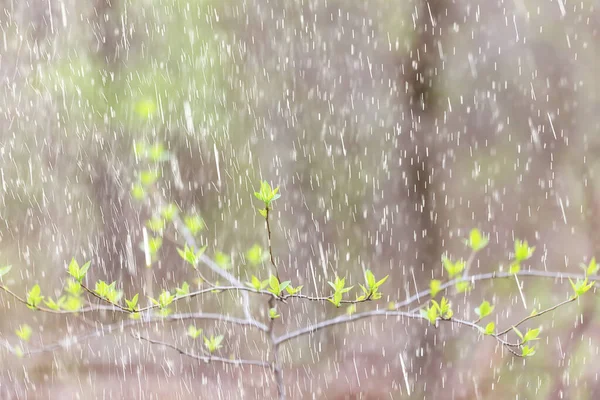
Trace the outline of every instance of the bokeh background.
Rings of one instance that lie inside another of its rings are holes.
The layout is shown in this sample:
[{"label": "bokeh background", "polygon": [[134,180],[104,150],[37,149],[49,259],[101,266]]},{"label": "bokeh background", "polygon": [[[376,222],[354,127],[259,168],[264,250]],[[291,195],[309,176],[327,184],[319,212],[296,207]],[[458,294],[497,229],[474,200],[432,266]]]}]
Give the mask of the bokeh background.
[{"label": "bokeh background", "polygon": [[[282,276],[304,286],[306,294],[323,295],[336,273],[357,284],[368,267],[379,277],[389,274],[380,308],[427,288],[431,279],[444,279],[441,256],[468,257],[463,239],[474,226],[490,235],[490,244],[471,267],[474,274],[505,269],[515,238],[526,239],[537,248],[526,268],[574,272],[598,252],[600,126],[598,72],[600,14],[596,1],[532,0],[528,1],[354,0],[0,0],[0,262],[14,266],[6,283],[20,294],[37,282],[50,297],[66,283],[65,267],[71,258],[92,261],[91,279],[117,280],[125,293],[152,294],[197,276],[178,257],[176,244],[165,240],[155,263],[147,269],[140,246],[145,221],[154,213],[130,195],[143,163],[135,154],[134,143],[163,143],[171,159],[161,164],[160,194],[183,212],[201,216],[205,224],[199,238],[212,258],[219,252],[230,257],[231,272],[240,277],[265,273],[267,266],[249,261],[248,252],[255,244],[266,249],[266,231],[252,194],[263,178],[282,188],[274,213],[273,246]],[[371,319],[325,330],[289,343],[283,349],[286,387],[296,399],[593,399],[600,394],[596,295],[592,295],[529,324],[544,327],[537,355],[524,363],[473,331],[443,324],[438,330],[420,321]],[[7,399],[173,398],[274,399],[276,390],[269,371],[199,363],[117,331],[65,349],[19,358],[4,349],[1,353],[0,394]],[[478,283],[468,295],[449,292],[456,315],[474,320],[473,308],[486,298],[497,306],[493,317],[499,327],[565,299],[571,289],[567,280],[525,279],[526,310],[513,280]],[[4,294],[0,299],[0,339],[17,346],[15,331],[24,322],[35,328],[29,346],[40,347],[124,318],[107,312],[68,318],[33,313]],[[225,334],[224,354],[254,358],[265,357],[264,338],[250,330],[197,322],[205,331]],[[278,334],[346,312],[328,304],[293,302],[282,307]],[[231,295],[198,298],[180,307],[239,314],[239,303]],[[201,345],[184,338],[187,324],[165,323],[146,328],[148,333],[190,348]],[[257,301],[252,310],[259,316],[265,305]]]}]

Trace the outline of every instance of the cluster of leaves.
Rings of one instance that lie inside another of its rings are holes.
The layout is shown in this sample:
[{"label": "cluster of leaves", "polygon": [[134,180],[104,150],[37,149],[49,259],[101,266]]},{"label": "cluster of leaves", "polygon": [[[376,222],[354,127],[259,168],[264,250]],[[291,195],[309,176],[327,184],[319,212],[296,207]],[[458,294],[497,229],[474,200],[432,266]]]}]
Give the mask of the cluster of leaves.
[{"label": "cluster of leaves", "polygon": [[263,217],[267,218],[268,214],[268,210],[270,209],[272,202],[280,198],[282,196],[278,193],[279,191],[279,187],[272,189],[270,184],[266,181],[262,181],[261,186],[259,191],[254,193],[256,198],[264,203],[264,209],[260,209],[259,212]]}]

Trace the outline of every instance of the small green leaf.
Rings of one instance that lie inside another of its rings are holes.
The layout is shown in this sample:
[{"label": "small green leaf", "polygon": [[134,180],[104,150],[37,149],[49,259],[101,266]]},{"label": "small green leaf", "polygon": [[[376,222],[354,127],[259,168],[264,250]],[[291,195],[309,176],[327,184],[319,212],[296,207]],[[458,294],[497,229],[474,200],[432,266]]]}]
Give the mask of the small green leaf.
[{"label": "small green leaf", "polygon": [[187,295],[190,293],[189,290],[189,285],[185,280],[181,286],[181,287],[176,288],[176,296],[178,297],[182,297]]},{"label": "small green leaf", "polygon": [[461,273],[462,273],[466,266],[466,262],[462,259],[455,262],[452,261],[444,255],[442,257],[442,263],[446,271],[448,272],[450,279],[454,278]]},{"label": "small green leaf", "polygon": [[169,159],[169,155],[165,148],[164,147],[163,143],[159,142],[153,144],[150,148],[148,152],[148,156],[152,161],[157,162],[165,161]]},{"label": "small green leaf", "polygon": [[588,291],[594,286],[596,282],[595,281],[589,282],[587,277],[583,280],[577,280],[577,282],[573,282],[569,277],[569,280],[573,289],[575,293],[575,297],[578,297],[582,295]]},{"label": "small green leaf", "polygon": [[534,355],[536,351],[534,347],[530,347],[526,345],[522,346],[522,356],[525,357],[529,357]]},{"label": "small green leaf", "polygon": [[270,287],[269,291],[274,294],[278,296],[281,292],[283,290],[281,290],[279,281],[275,275],[271,275],[269,279],[269,285]]},{"label": "small green leaf", "polygon": [[165,222],[161,217],[157,216],[153,216],[152,218],[146,221],[146,225],[151,231],[155,232],[159,232],[163,230],[165,226]]},{"label": "small green leaf", "polygon": [[346,315],[352,315],[357,312],[356,311],[357,309],[356,304],[351,304],[347,307],[346,311]]},{"label": "small green leaf", "polygon": [[132,186],[131,193],[132,197],[136,200],[140,201],[146,198],[147,193],[146,192],[145,188],[140,184],[135,184]]},{"label": "small green leaf", "polygon": [[475,308],[475,312],[479,317],[480,319],[484,318],[492,313],[494,308],[488,301],[483,301],[480,305],[479,307]]},{"label": "small green leaf", "polygon": [[159,250],[162,246],[164,240],[160,237],[150,237],[148,240],[148,246],[151,256],[155,256]]},{"label": "small green leaf", "polygon": [[28,308],[32,309],[36,309],[42,301],[44,297],[44,296],[41,295],[41,290],[40,286],[37,284],[32,287],[32,289],[28,292],[27,296],[27,300],[26,298]]},{"label": "small green leaf", "polygon": [[440,292],[441,288],[441,281],[435,279],[430,281],[430,293],[432,298],[436,297],[436,295]]},{"label": "small green leaf", "polygon": [[475,252],[479,251],[486,247],[489,241],[490,240],[484,237],[479,229],[472,229],[470,233],[469,238],[466,242],[466,245],[472,249]]},{"label": "small green leaf", "polygon": [[30,338],[32,334],[32,329],[29,325],[25,324],[24,325],[20,325],[18,329],[15,332],[18,337],[23,341],[25,342],[29,341]]},{"label": "small green leaf", "polygon": [[131,300],[125,299],[125,302],[127,306],[130,311],[136,311],[137,303],[138,305],[139,294],[135,294]]},{"label": "small green leaf", "polygon": [[77,311],[81,309],[83,305],[83,302],[81,298],[76,296],[67,296],[66,300],[61,305],[62,309],[73,312]]},{"label": "small green leaf", "polygon": [[493,335],[495,331],[495,323],[493,322],[491,322],[487,324],[484,331],[485,335]]},{"label": "small green leaf", "polygon": [[422,316],[426,318],[430,323],[431,325],[435,325],[436,322],[439,315],[438,312],[438,308],[429,306],[424,309],[420,310]]},{"label": "small green leaf", "polygon": [[159,172],[156,170],[147,170],[140,172],[140,181],[143,186],[148,186],[152,185],[158,180],[159,176]]},{"label": "small green leaf", "polygon": [[0,267],[0,279],[9,272],[12,268],[12,266],[10,265],[6,265],[8,266]]},{"label": "small green leaf", "polygon": [[520,271],[521,267],[519,262],[515,261],[510,264],[509,271],[510,274],[518,274]]},{"label": "small green leaf", "polygon": [[149,98],[145,98],[147,99],[142,99],[136,102],[134,108],[135,113],[143,119],[147,119],[151,117],[157,110],[156,103],[153,99]]},{"label": "small green leaf", "polygon": [[221,343],[223,339],[223,335],[216,336],[216,338],[214,335],[209,338],[205,336],[204,339],[205,346],[208,350],[210,354],[222,347]]},{"label": "small green leaf", "polygon": [[303,287],[303,285],[300,285],[294,288],[291,285],[286,287],[286,291],[287,291],[289,295],[294,295],[299,293]]},{"label": "small green leaf", "polygon": [[76,297],[81,295],[83,291],[83,289],[80,284],[80,283],[74,280],[68,280],[64,289],[64,291],[71,295]]},{"label": "small green leaf", "polygon": [[163,217],[166,221],[172,221],[175,216],[177,215],[178,211],[178,209],[176,205],[172,203],[170,203],[162,209],[161,213]]},{"label": "small green leaf", "polygon": [[216,251],[214,255],[214,260],[217,265],[222,269],[224,270],[228,270],[232,268],[231,261],[231,257],[228,255],[219,251]]},{"label": "small green leaf", "polygon": [[259,209],[258,211],[260,215],[264,218],[267,218],[267,210],[265,209]]},{"label": "small green leaf", "polygon": [[184,219],[184,223],[192,235],[195,236],[204,229],[205,225],[203,219],[198,215],[193,215],[189,216],[185,216]]},{"label": "small green leaf", "polygon": [[464,293],[469,291],[473,288],[472,287],[469,281],[460,281],[455,284],[455,287],[457,291],[457,293]]},{"label": "small green leaf", "polygon": [[335,306],[336,306],[336,308],[340,306],[342,298],[342,293],[338,291],[334,293],[333,297],[326,299],[330,302]]},{"label": "small green leaf", "polygon": [[[595,257],[591,259],[589,264],[588,265],[585,269],[586,273],[586,276],[595,275],[598,271],[600,268],[600,267],[597,263]],[[1,272],[0,275],[1,277]]]},{"label": "small green leaf", "polygon": [[527,241],[516,240],[514,246],[515,250],[514,257],[517,262],[520,262],[529,259],[532,255],[536,247],[530,247]]},{"label": "small green leaf", "polygon": [[536,328],[538,329],[529,329],[525,334],[522,339],[522,342],[525,343],[535,340],[539,340],[538,337],[541,330],[541,328]]},{"label": "small green leaf", "polygon": [[280,317],[280,313],[279,315],[276,308],[272,308],[270,309],[269,310],[269,318],[273,320],[274,319],[276,319]]},{"label": "small green leaf", "polygon": [[55,301],[51,298],[44,300],[44,302],[48,308],[57,311],[61,308],[65,301],[65,297],[63,296],[56,301]]},{"label": "small green leaf", "polygon": [[263,250],[262,247],[257,244],[254,244],[246,253],[246,257],[250,263],[251,264],[255,266],[261,264],[269,258],[268,253]]},{"label": "small green leaf", "polygon": [[192,325],[189,325],[187,331],[187,335],[194,339],[197,339],[201,334],[203,330],[201,329],[199,329]]}]

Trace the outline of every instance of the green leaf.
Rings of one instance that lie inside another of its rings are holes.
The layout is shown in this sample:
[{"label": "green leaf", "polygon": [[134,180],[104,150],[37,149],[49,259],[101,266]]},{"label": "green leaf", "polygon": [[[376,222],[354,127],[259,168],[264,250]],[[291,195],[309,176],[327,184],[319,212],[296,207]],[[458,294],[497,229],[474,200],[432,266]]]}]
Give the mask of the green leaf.
[{"label": "green leaf", "polygon": [[155,232],[159,232],[163,230],[165,226],[165,222],[161,217],[157,216],[153,216],[152,218],[146,221],[146,225],[151,231]]},{"label": "green leaf", "polygon": [[214,260],[215,262],[220,268],[224,270],[228,270],[232,268],[231,261],[231,257],[228,255],[219,251],[217,251],[214,255]]},{"label": "green leaf", "polygon": [[280,285],[279,281],[275,275],[271,275],[269,279],[270,292],[276,295],[279,295],[281,291],[280,289]]},{"label": "green leaf", "polygon": [[136,102],[134,108],[135,113],[140,117],[144,119],[148,119],[155,113],[157,109],[156,102],[150,98],[145,98],[147,99],[142,99]]},{"label": "green leaf", "polygon": [[176,288],[176,293],[177,297],[182,297],[187,295],[190,293],[189,290],[189,285],[188,283],[184,281],[181,287]]},{"label": "green leaf", "polygon": [[430,323],[431,325],[435,325],[437,319],[439,314],[438,313],[438,308],[429,306],[424,309],[420,310],[422,316],[426,318]]},{"label": "green leaf", "polygon": [[534,347],[530,347],[526,345],[522,346],[522,356],[525,357],[529,357],[534,355],[536,351]]},{"label": "green leaf", "polygon": [[107,300],[111,303],[116,304],[122,295],[122,292],[116,290],[116,282],[112,282],[110,285],[105,282],[100,280],[95,283],[95,293],[99,296]]},{"label": "green leaf", "polygon": [[258,291],[262,290],[262,283],[257,277],[253,275],[251,278],[251,282],[246,282],[246,285],[250,287],[256,289],[254,290]]},{"label": "green leaf", "polygon": [[[589,264],[588,265],[585,269],[586,273],[586,276],[595,275],[598,271],[600,268],[600,267],[596,262],[596,261],[595,257],[591,259]],[[0,275],[1,277],[1,272]]]},{"label": "green leaf", "polygon": [[23,341],[25,342],[29,341],[30,338],[32,334],[32,329],[29,325],[25,324],[24,325],[20,325],[18,329],[15,332],[18,337]]},{"label": "green leaf", "polygon": [[435,280],[435,279],[430,281],[430,293],[433,298],[440,292],[441,288],[441,281],[439,280]]},{"label": "green leaf", "polygon": [[148,156],[152,161],[157,162],[166,161],[169,159],[169,155],[165,148],[164,147],[163,143],[159,142],[153,144],[150,148],[148,152]]},{"label": "green leaf", "polygon": [[152,185],[158,180],[159,176],[159,172],[156,170],[146,170],[140,172],[140,181],[143,186],[148,186]]},{"label": "green leaf", "polygon": [[176,297],[169,292],[170,291],[164,290],[163,291],[159,296],[158,301],[154,301],[155,305],[156,303],[160,309],[166,309],[174,300],[175,298]]},{"label": "green leaf", "polygon": [[203,330],[201,329],[199,329],[192,325],[189,325],[187,331],[187,335],[194,339],[197,339],[201,334]]},{"label": "green leaf", "polygon": [[330,302],[335,306],[336,306],[336,308],[340,306],[342,299],[342,293],[338,291],[336,291],[332,297],[327,299]]},{"label": "green leaf", "polygon": [[509,271],[510,274],[517,274],[520,272],[521,268],[520,263],[516,261],[510,264]]},{"label": "green leaf", "polygon": [[569,280],[573,289],[575,293],[574,297],[578,297],[582,295],[588,291],[594,286],[596,282],[595,281],[589,282],[587,277],[583,280],[577,280],[577,282],[573,282],[569,277]]},{"label": "green leaf", "polygon": [[351,304],[347,307],[346,311],[346,315],[354,315],[352,314],[356,313],[357,308],[356,304]]},{"label": "green leaf", "polygon": [[[262,181],[260,191],[253,193],[256,198],[264,203],[266,208],[269,208],[270,204],[282,196],[278,193],[279,189],[279,186],[273,190],[270,185],[267,181]],[[266,219],[266,209],[265,214],[261,213]]]},{"label": "green leaf", "polygon": [[520,262],[529,259],[532,255],[535,249],[535,247],[531,247],[529,246],[527,241],[516,240],[514,245],[515,251],[514,257],[517,262]]},{"label": "green leaf", "polygon": [[183,250],[178,248],[177,250],[181,258],[188,262],[192,267],[196,268],[199,261],[201,257],[205,252],[208,246],[201,247],[195,254],[192,248],[191,248],[186,244]]},{"label": "green leaf", "polygon": [[279,288],[280,292],[282,292],[288,288],[290,286],[291,282],[292,281],[285,281],[280,283]]},{"label": "green leaf", "polygon": [[441,301],[440,301],[439,305],[433,300],[432,299],[432,303],[438,307],[439,315],[442,319],[448,319],[452,318],[453,314],[450,303],[445,297],[442,297]]},{"label": "green leaf", "polygon": [[286,287],[286,291],[291,295],[294,295],[299,293],[303,287],[303,285],[300,285],[294,288],[291,285]]},{"label": "green leaf", "polygon": [[246,257],[250,263],[251,264],[255,266],[261,264],[268,259],[269,256],[268,253],[263,250],[262,247],[257,244],[254,244],[246,253]]},{"label": "green leaf", "polygon": [[44,296],[41,295],[41,290],[40,286],[36,283],[30,290],[27,294],[27,298],[26,299],[28,308],[32,309],[32,310],[37,308],[42,301],[44,297]]},{"label": "green leaf", "polygon": [[469,291],[473,288],[472,287],[469,281],[460,281],[455,284],[455,287],[457,291],[457,293],[464,293]]},{"label": "green leaf", "polygon": [[70,263],[68,267],[68,271],[69,275],[76,279],[77,282],[81,283],[87,272],[89,268],[91,263],[90,261],[86,262],[83,266],[80,267],[76,260],[73,258]]},{"label": "green leaf", "polygon": [[12,265],[6,265],[8,266],[0,267],[0,279],[5,275],[12,269]]},{"label": "green leaf", "polygon": [[480,305],[479,307],[475,308],[475,312],[480,318],[480,319],[484,318],[492,313],[494,308],[488,301],[483,301]]},{"label": "green leaf", "polygon": [[44,300],[44,302],[48,308],[57,311],[61,308],[65,301],[66,300],[64,296],[62,296],[56,301],[55,301],[51,298]]},{"label": "green leaf", "polygon": [[205,346],[208,350],[211,354],[223,346],[221,344],[223,339],[223,334],[215,337],[214,335],[209,338],[205,336],[204,339]]},{"label": "green leaf", "polygon": [[172,203],[170,203],[162,209],[161,213],[163,217],[166,221],[172,221],[175,216],[177,215],[178,211],[178,209],[176,205]]},{"label": "green leaf", "polygon": [[155,256],[159,250],[162,246],[164,240],[160,237],[150,237],[148,240],[148,246],[151,256]]},{"label": "green leaf", "polygon": [[529,329],[523,337],[522,340],[523,343],[527,343],[527,342],[535,340],[539,340],[538,337],[541,330],[541,328],[538,328],[534,329]]},{"label": "green leaf", "polygon": [[488,238],[484,237],[479,229],[472,229],[470,233],[469,238],[465,243],[469,247],[475,252],[479,251],[486,247],[489,242]]},{"label": "green leaf", "polygon": [[269,309],[269,318],[273,320],[274,319],[276,319],[280,317],[280,314],[278,313],[276,308],[273,308]]},{"label": "green leaf", "polygon": [[68,280],[64,289],[64,291],[71,295],[76,297],[81,295],[83,291],[83,289],[80,284],[80,283],[74,280]]},{"label": "green leaf", "polygon": [[258,211],[260,215],[264,218],[267,218],[267,210],[265,209],[259,209]]},{"label": "green leaf", "polygon": [[140,201],[146,198],[147,193],[146,192],[145,188],[140,184],[135,184],[132,186],[131,193],[132,197],[136,200]]},{"label": "green leaf", "polygon": [[371,270],[366,270],[365,273],[365,277],[367,285],[368,288],[372,288],[375,286],[376,282],[376,280],[374,275]]},{"label": "green leaf", "polygon": [[199,215],[193,215],[189,216],[185,216],[184,219],[184,223],[192,235],[195,236],[204,229],[205,226],[204,221]]},{"label": "green leaf", "polygon": [[466,264],[466,262],[462,259],[455,262],[452,261],[444,255],[442,257],[442,263],[446,271],[448,272],[450,279],[452,279],[461,273],[462,273],[465,268]]},{"label": "green leaf", "polygon": [[487,324],[484,331],[485,335],[493,335],[495,331],[495,323],[493,322],[491,322]]},{"label": "green leaf", "polygon": [[130,311],[136,311],[137,303],[138,305],[139,294],[135,294],[131,300],[125,299],[125,302],[127,306]]},{"label": "green leaf", "polygon": [[67,297],[63,304],[61,304],[62,309],[73,312],[77,311],[81,309],[83,305],[83,302],[81,298],[77,296],[67,296]]}]

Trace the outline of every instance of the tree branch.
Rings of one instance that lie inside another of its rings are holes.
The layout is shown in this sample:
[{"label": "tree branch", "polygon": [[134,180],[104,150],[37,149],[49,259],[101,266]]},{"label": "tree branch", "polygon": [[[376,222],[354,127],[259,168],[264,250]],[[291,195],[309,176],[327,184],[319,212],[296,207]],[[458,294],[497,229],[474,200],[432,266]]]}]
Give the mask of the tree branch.
[{"label": "tree branch", "polygon": [[172,344],[165,342],[144,337],[136,333],[132,333],[132,336],[137,339],[142,341],[146,341],[152,344],[170,348],[177,351],[182,355],[201,361],[208,363],[213,362],[218,362],[226,364],[230,364],[239,366],[250,365],[266,368],[272,368],[271,364],[264,362],[255,360],[235,359],[229,359],[208,355],[197,355],[184,350]]}]

